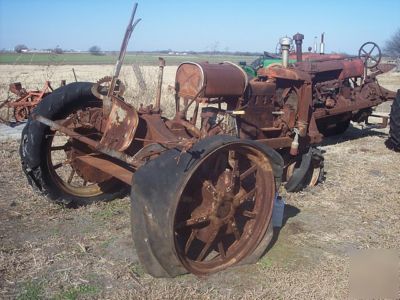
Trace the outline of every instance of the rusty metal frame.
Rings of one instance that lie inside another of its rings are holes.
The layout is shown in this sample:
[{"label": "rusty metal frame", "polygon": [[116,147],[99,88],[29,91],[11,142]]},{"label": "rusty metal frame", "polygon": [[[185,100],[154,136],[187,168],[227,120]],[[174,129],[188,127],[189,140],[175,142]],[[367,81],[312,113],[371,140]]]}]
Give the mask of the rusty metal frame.
[{"label": "rusty metal frame", "polygon": [[7,106],[7,118],[5,119],[0,117],[0,122],[9,123],[10,121],[10,115],[9,110],[12,109],[17,110],[15,109],[25,108],[29,110],[25,118],[19,118],[14,115],[17,122],[21,122],[28,118],[31,111],[34,108],[39,104],[46,95],[53,91],[50,81],[46,81],[42,89],[37,91],[26,91],[19,82],[14,83],[10,84],[9,89],[10,92],[18,96],[20,98],[13,100],[8,99],[1,104],[0,109]]}]

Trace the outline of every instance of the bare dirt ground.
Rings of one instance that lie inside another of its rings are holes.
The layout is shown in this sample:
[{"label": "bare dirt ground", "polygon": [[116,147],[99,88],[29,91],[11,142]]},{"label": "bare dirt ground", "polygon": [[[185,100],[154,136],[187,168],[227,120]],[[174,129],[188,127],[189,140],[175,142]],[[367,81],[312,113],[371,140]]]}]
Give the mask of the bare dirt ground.
[{"label": "bare dirt ground", "polygon": [[[272,247],[257,264],[236,267],[207,278],[197,278],[189,274],[172,279],[156,279],[144,273],[137,259],[130,231],[130,207],[129,198],[75,209],[68,209],[49,203],[30,188],[21,170],[18,152],[18,140],[9,139],[0,143],[0,299],[182,299],[186,298],[205,299],[346,299],[349,291],[349,255],[358,249],[381,248],[399,249],[400,223],[400,154],[389,150],[383,145],[389,131],[372,128],[361,129],[360,125],[353,125],[344,135],[327,139],[321,147],[325,152],[326,181],[322,185],[298,193],[286,194],[285,222],[283,228],[276,232]],[[381,83],[400,88],[400,76],[393,74],[381,79]],[[389,104],[377,109],[384,114],[388,114]],[[5,76],[0,65],[1,77]]]}]

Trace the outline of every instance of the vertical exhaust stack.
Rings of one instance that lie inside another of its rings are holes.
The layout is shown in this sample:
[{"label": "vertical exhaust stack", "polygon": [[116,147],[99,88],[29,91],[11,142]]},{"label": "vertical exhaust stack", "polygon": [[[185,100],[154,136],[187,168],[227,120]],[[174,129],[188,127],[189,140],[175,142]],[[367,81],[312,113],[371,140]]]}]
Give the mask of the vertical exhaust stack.
[{"label": "vertical exhaust stack", "polygon": [[324,40],[324,33],[322,33],[321,36],[320,50],[320,54],[324,54],[324,47],[325,49]]},{"label": "vertical exhaust stack", "polygon": [[316,53],[317,53],[317,36],[315,36],[314,39],[314,47],[313,52]]},{"label": "vertical exhaust stack", "polygon": [[293,37],[294,42],[295,40],[296,48],[296,54],[297,62],[301,62],[302,60],[302,44],[304,37],[304,35],[299,33],[296,33]]},{"label": "vertical exhaust stack", "polygon": [[292,42],[292,39],[289,37],[283,37],[282,39],[281,37],[279,44],[280,42],[282,54],[282,65],[286,68],[288,67],[289,55],[290,46]]}]

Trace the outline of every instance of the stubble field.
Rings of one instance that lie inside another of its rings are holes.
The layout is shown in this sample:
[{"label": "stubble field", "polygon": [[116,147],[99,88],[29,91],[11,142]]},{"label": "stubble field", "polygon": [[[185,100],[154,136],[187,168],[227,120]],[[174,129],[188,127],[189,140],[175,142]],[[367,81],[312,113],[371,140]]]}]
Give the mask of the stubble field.
[{"label": "stubble field", "polygon": [[[197,278],[189,274],[172,279],[156,279],[144,273],[136,255],[130,232],[130,207],[129,198],[73,209],[68,209],[49,203],[29,187],[20,167],[18,152],[18,140],[0,141],[0,298],[9,299],[184,299],[188,298],[201,299],[342,299],[347,297],[349,289],[349,256],[358,249],[381,248],[399,249],[400,223],[400,154],[388,150],[384,144],[389,129],[366,128],[353,124],[343,136],[326,139],[321,147],[325,152],[326,181],[322,184],[299,193],[283,194],[287,202],[283,228],[275,232],[274,243],[270,250],[257,264],[237,267],[206,278]],[[74,81],[72,71],[74,67],[80,81],[94,81],[112,72],[112,66],[14,66],[2,65],[0,69],[0,99],[7,97],[8,84],[19,80],[28,88],[40,88],[44,80],[51,80],[56,88],[60,80]],[[127,97],[131,103],[151,102],[154,96],[151,92],[155,82],[157,67],[143,67],[143,73],[150,91],[142,95],[137,92],[137,85],[131,66],[125,66],[122,71],[122,78],[127,84]],[[174,98],[167,85],[173,85],[176,67],[166,67],[163,90],[164,110],[169,114],[173,114],[168,104]],[[391,73],[379,78],[382,85],[393,90],[400,88],[400,73]],[[379,113],[387,114],[391,106],[385,104],[378,108]]]}]

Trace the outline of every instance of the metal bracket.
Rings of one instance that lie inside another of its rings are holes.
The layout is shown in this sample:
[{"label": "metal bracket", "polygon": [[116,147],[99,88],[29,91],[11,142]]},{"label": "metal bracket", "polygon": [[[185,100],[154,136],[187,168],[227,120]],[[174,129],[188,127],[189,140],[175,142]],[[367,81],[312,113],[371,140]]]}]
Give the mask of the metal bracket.
[{"label": "metal bracket", "polygon": [[[375,125],[377,129],[382,129],[387,127],[389,120],[389,116],[384,116],[373,114],[370,114],[365,122],[366,125]],[[380,123],[370,123],[368,119],[369,117],[380,118],[382,119],[382,122]]]}]

